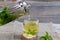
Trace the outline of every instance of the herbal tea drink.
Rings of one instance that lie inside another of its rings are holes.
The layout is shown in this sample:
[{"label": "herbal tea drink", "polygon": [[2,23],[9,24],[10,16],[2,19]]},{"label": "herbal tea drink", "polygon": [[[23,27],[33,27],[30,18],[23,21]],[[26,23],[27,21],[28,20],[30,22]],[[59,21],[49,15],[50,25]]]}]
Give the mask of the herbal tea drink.
[{"label": "herbal tea drink", "polygon": [[24,22],[24,34],[32,36],[30,35],[37,35],[39,30],[39,25],[37,20],[28,20]]}]

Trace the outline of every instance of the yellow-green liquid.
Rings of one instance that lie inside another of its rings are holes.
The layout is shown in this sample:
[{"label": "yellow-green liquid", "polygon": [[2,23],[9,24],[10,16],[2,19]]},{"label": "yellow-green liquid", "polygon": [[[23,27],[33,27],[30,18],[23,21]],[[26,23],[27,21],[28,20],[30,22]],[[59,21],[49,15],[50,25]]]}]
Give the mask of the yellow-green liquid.
[{"label": "yellow-green liquid", "polygon": [[25,22],[24,25],[24,32],[29,32],[29,30],[35,31],[36,33],[34,34],[37,34],[39,29],[39,24],[34,21],[27,21],[29,22]]}]

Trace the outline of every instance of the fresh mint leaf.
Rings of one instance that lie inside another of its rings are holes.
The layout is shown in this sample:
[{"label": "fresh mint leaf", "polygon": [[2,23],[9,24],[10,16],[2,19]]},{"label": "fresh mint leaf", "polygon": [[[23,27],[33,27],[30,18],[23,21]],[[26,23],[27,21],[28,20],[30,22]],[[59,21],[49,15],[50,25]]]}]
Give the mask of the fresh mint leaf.
[{"label": "fresh mint leaf", "polygon": [[0,19],[0,24],[2,24],[3,25],[8,23],[16,19],[17,17],[18,16],[11,15],[8,7],[5,7],[1,13],[0,11],[0,17],[1,21]]},{"label": "fresh mint leaf", "polygon": [[45,36],[41,36],[40,39],[41,40],[53,40],[52,36],[50,35],[49,34],[47,31]]}]

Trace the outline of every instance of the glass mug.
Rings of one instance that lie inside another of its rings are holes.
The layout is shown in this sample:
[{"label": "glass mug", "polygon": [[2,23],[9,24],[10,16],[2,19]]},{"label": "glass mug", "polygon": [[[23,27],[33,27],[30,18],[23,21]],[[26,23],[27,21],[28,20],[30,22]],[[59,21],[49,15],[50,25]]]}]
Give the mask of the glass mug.
[{"label": "glass mug", "polygon": [[39,20],[37,19],[27,19],[29,20],[24,20],[24,34],[27,36],[33,36],[36,35],[34,36],[38,35],[39,27]]}]

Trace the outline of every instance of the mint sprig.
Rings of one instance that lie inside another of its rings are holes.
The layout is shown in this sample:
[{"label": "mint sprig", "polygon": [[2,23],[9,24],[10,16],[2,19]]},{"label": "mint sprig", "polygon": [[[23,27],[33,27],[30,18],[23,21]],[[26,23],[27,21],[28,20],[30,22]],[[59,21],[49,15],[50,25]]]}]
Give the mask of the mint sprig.
[{"label": "mint sprig", "polygon": [[47,33],[49,32],[46,32],[45,36],[41,36],[40,39],[41,40],[53,40],[52,36]]}]

